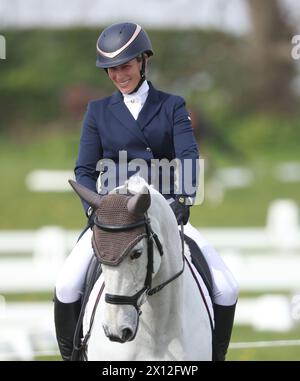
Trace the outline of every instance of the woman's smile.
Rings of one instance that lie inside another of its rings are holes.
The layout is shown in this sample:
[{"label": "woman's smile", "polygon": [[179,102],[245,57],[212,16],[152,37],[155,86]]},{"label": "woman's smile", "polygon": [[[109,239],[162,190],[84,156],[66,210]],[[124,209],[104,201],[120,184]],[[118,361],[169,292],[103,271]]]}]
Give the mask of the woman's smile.
[{"label": "woman's smile", "polygon": [[115,67],[108,68],[108,73],[109,77],[117,88],[124,94],[132,92],[135,89],[139,82],[141,77],[140,71],[141,69],[141,63],[136,58],[126,63]]}]

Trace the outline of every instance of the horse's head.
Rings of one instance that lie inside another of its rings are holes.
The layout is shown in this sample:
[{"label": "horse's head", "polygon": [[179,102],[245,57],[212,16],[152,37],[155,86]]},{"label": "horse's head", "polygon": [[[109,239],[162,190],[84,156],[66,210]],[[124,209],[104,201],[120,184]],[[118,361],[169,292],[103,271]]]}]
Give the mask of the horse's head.
[{"label": "horse's head", "polygon": [[[152,286],[152,278],[159,268],[163,252],[161,243],[152,229],[148,213],[151,202],[151,195],[148,187],[144,184],[136,194],[129,193],[125,194],[112,193],[102,197],[74,182],[70,183],[78,194],[96,210],[96,216],[94,222],[92,244],[96,255],[101,263],[105,282],[105,307],[103,325],[106,336],[113,341],[124,342],[133,340],[137,332],[140,312],[142,304],[146,301]],[[171,213],[171,209],[167,206],[167,211]]]}]

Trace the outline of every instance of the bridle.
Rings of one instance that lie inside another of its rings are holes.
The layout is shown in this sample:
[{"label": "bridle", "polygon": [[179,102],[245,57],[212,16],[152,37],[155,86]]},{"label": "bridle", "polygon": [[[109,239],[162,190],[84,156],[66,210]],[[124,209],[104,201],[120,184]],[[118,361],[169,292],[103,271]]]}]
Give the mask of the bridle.
[{"label": "bridle", "polygon": [[[133,295],[131,296],[125,296],[105,293],[105,301],[110,304],[121,305],[133,305],[136,309],[139,316],[141,313],[140,309],[147,295],[151,296],[163,289],[168,284],[177,278],[183,273],[185,261],[184,258],[184,247],[183,228],[183,224],[181,224],[182,257],[183,261],[182,269],[170,278],[156,287],[152,288],[153,260],[153,247],[155,243],[161,257],[164,255],[163,247],[156,233],[152,229],[150,219],[146,212],[142,218],[130,224],[118,225],[110,225],[101,223],[96,215],[94,220],[94,224],[101,229],[112,233],[131,230],[141,226],[145,227],[147,242],[147,255],[148,259],[146,276],[143,288]],[[101,262],[101,259],[97,259]]]},{"label": "bridle", "polygon": [[[168,284],[177,278],[183,273],[185,265],[184,248],[184,242],[183,223],[181,223],[181,230],[182,260],[183,260],[182,269],[173,276],[161,284],[153,288],[152,287],[153,259],[153,244],[155,243],[159,252],[161,257],[164,255],[163,247],[156,233],[152,229],[149,217],[148,217],[146,212],[142,218],[130,224],[118,225],[103,224],[95,215],[94,223],[98,228],[113,233],[115,232],[128,231],[144,225],[147,239],[147,254],[148,258],[146,278],[142,289],[132,296],[126,296],[110,294],[105,294],[105,301],[110,304],[119,305],[131,305],[135,307],[138,317],[141,315],[141,307],[145,300],[146,296],[151,296],[163,289]],[[80,336],[81,328],[81,324],[77,324],[74,342],[74,349],[72,355],[72,361],[76,360],[77,356],[87,361],[86,350],[91,333],[96,311],[104,286],[103,284],[98,295],[91,315],[91,319],[89,327],[84,337],[81,341],[79,347],[76,343],[80,341],[78,338]],[[138,331],[139,319],[138,319],[136,329],[131,340],[134,339]],[[81,313],[81,321],[83,320],[84,308],[82,308]],[[101,263],[101,260],[98,256],[97,258]]]}]

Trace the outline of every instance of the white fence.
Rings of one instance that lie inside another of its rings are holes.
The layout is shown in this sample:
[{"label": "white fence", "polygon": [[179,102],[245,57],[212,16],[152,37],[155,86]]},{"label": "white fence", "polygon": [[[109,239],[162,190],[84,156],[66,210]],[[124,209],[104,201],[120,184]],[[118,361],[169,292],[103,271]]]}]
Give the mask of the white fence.
[{"label": "white fence", "polygon": [[4,298],[0,298],[0,360],[30,360],[34,359],[35,353],[41,351],[49,350],[49,348],[57,350],[57,346],[54,333],[53,304],[48,302],[40,302],[6,303]]},{"label": "white fence", "polygon": [[48,291],[53,289],[58,272],[66,256],[76,242],[79,232],[74,231],[70,232],[58,227],[45,227],[35,231],[4,231],[0,232],[0,268],[0,290],[5,293],[14,292]]},{"label": "white fence", "polygon": [[[300,289],[300,279],[299,275],[300,263],[300,239],[292,246],[283,248],[278,246],[276,235],[273,241],[264,229],[235,229],[201,229],[202,234],[217,248],[237,279],[242,290],[281,290]],[[0,290],[5,293],[14,292],[47,291],[53,289],[58,272],[66,256],[70,251],[79,235],[79,231],[67,231],[58,227],[45,227],[36,231],[0,232]]]},{"label": "white fence", "polygon": [[[238,281],[241,290],[300,290],[300,284],[299,270],[300,266],[300,233],[298,211],[297,207],[291,200],[278,200],[270,205],[266,228],[217,228],[201,229],[202,234],[218,250]],[[36,231],[0,231],[0,290],[5,293],[14,292],[47,291],[53,289],[58,272],[65,258],[75,244],[80,232],[76,231],[67,231],[59,227],[42,227]]]},{"label": "white fence", "polygon": [[[281,290],[300,289],[300,279],[299,275],[300,263],[300,233],[297,234],[297,239],[292,246],[280,247],[277,241],[278,236],[274,235],[274,240],[265,229],[218,229],[214,229],[201,229],[202,234],[217,248],[237,279],[241,290]],[[45,227],[36,231],[30,231],[0,232],[0,290],[5,293],[14,292],[47,291],[53,289],[58,272],[66,256],[70,251],[79,235],[80,231],[67,231],[58,227]]]}]

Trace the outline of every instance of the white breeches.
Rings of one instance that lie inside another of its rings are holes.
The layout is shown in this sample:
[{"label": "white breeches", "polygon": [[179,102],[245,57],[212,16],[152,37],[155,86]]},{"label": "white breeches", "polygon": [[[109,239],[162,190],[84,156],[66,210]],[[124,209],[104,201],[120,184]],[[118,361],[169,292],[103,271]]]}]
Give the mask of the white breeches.
[{"label": "white breeches", "polygon": [[56,284],[56,295],[59,300],[64,303],[69,303],[77,301],[81,296],[83,291],[86,274],[93,255],[93,250],[91,242],[92,230],[88,229],[76,244],[60,271]]},{"label": "white breeches", "polygon": [[[77,243],[68,257],[61,270],[56,283],[56,295],[59,300],[64,303],[69,303],[77,301],[81,297],[84,285],[85,278],[89,264],[93,255],[93,251],[91,243],[92,232],[89,228]],[[238,287],[236,282],[231,273],[218,253],[189,222],[184,228],[184,233],[195,241],[200,248],[207,262],[211,272],[213,283],[213,302],[220,305],[227,306],[235,304],[238,296]]]},{"label": "white breeches", "polygon": [[210,269],[213,285],[213,303],[220,305],[226,306],[230,306],[236,303],[238,296],[238,286],[232,274],[228,268],[218,252],[210,245],[196,228],[195,228],[188,222],[184,227],[184,233],[195,241],[201,250],[205,258]]}]

